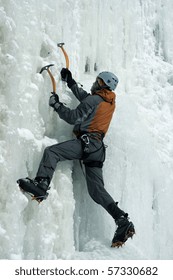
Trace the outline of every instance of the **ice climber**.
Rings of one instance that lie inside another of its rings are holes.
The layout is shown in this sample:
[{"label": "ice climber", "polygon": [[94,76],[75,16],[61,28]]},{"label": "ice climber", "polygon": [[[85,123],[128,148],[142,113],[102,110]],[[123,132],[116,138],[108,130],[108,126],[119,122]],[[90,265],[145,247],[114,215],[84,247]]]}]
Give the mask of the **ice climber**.
[{"label": "ice climber", "polygon": [[57,94],[53,92],[48,103],[58,114],[61,119],[74,126],[73,131],[76,137],[75,139],[67,141],[47,147],[45,150],[35,179],[25,178],[17,180],[21,190],[28,192],[34,196],[37,200],[41,201],[47,197],[50,183],[58,162],[66,160],[73,160],[77,159],[82,160],[85,167],[86,179],[88,191],[92,199],[103,207],[113,218],[117,226],[112,242],[112,247],[118,247],[125,243],[129,237],[132,237],[135,232],[133,223],[129,221],[128,214],[119,208],[117,204],[104,187],[102,169],[105,158],[105,147],[103,140],[108,129],[115,109],[115,100],[116,96],[113,91],[116,87],[118,83],[118,79],[113,73],[104,71],[99,74],[96,79],[91,88],[91,94],[88,93],[80,87],[79,88],[71,73],[66,67],[61,70],[61,78],[66,81],[68,86],[80,103],[77,108],[72,110],[59,101],[59,98]]}]

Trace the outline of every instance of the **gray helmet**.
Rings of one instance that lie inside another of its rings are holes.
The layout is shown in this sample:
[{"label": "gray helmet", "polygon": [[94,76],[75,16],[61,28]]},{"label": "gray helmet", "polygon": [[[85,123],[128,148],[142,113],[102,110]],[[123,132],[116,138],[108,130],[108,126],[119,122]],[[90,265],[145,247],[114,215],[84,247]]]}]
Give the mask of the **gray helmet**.
[{"label": "gray helmet", "polygon": [[96,77],[102,79],[106,85],[111,89],[109,90],[114,90],[116,87],[119,81],[117,77],[117,76],[110,72],[105,71],[100,73],[98,73],[100,74]]}]

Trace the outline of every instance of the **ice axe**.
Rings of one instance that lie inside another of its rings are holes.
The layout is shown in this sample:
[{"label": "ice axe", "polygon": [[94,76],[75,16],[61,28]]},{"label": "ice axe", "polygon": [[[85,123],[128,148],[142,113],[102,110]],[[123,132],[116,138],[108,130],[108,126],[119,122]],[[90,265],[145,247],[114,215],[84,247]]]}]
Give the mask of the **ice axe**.
[{"label": "ice axe", "polygon": [[60,47],[65,57],[66,63],[66,68],[69,69],[69,59],[67,54],[63,46],[65,43],[58,43],[57,46]]},{"label": "ice axe", "polygon": [[41,68],[40,73],[39,71],[40,75],[45,69],[47,71],[51,79],[53,88],[53,92],[56,93],[56,83],[54,77],[49,69],[51,66],[54,66],[54,64],[51,64],[47,65]]}]

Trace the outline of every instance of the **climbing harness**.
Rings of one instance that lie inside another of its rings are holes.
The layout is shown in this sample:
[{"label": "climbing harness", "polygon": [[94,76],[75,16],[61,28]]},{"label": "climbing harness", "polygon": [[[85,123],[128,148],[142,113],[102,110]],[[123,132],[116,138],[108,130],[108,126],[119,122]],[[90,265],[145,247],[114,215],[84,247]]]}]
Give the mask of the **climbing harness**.
[{"label": "climbing harness", "polygon": [[[102,134],[96,133],[85,134],[87,133],[83,134],[78,138],[80,139],[82,144],[83,154],[82,158],[83,162],[84,165],[90,167],[97,167],[102,168],[105,160],[105,151],[107,147],[103,142],[103,136],[101,135]],[[103,149],[104,157],[102,161],[87,161],[87,159],[90,155],[95,153],[99,151],[99,150]],[[102,144],[99,148],[92,152],[89,151],[90,138],[91,139],[95,139],[102,142]],[[85,175],[83,170],[81,160],[80,163],[84,175]]]}]

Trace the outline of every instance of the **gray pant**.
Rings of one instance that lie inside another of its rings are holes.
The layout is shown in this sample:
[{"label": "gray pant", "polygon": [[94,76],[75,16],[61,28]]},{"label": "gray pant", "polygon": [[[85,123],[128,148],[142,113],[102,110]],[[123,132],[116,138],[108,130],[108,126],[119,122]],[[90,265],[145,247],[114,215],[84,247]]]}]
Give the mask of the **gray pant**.
[{"label": "gray pant", "polygon": [[[105,150],[102,142],[95,139],[90,139],[89,148],[88,154],[84,156],[83,151],[82,143],[80,139],[74,139],[47,147],[44,151],[43,157],[40,163],[40,165],[37,173],[37,177],[49,178],[51,180],[57,164],[59,161],[79,159],[79,160],[83,160],[84,164],[86,163],[85,168],[87,185],[88,191],[92,199],[106,209],[113,217],[115,220],[119,216],[125,213],[118,208],[114,200],[104,188],[104,184],[102,172],[102,168],[98,167],[93,167],[87,166],[87,163],[97,161],[104,161],[105,154]],[[110,204],[111,206],[111,212],[110,209]]]}]

